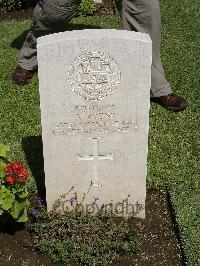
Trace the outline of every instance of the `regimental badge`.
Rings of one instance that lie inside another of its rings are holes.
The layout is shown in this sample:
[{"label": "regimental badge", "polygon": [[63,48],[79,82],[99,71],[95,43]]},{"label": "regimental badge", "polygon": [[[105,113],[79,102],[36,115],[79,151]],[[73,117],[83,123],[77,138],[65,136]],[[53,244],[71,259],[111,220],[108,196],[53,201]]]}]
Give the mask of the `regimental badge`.
[{"label": "regimental badge", "polygon": [[77,95],[83,99],[89,101],[96,101],[103,100],[116,91],[120,84],[120,69],[118,65],[114,59],[107,55],[101,52],[87,52],[87,53],[76,58],[72,65],[70,67],[69,72],[70,86],[72,91]]}]

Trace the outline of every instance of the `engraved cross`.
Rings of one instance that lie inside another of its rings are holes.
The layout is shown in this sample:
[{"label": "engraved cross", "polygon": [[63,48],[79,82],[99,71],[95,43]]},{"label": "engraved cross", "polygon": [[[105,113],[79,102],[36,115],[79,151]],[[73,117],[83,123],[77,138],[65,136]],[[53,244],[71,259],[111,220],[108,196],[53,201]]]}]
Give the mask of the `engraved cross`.
[{"label": "engraved cross", "polygon": [[100,139],[102,139],[99,137],[95,137],[97,138],[90,138],[91,142],[92,140],[93,148],[93,155],[83,155],[77,154],[78,156],[78,161],[92,161],[94,162],[93,166],[93,170],[94,174],[92,184],[94,186],[101,186],[100,183],[98,172],[98,161],[101,160],[112,160],[113,162],[113,154],[101,155],[103,154],[98,154],[98,144]]}]

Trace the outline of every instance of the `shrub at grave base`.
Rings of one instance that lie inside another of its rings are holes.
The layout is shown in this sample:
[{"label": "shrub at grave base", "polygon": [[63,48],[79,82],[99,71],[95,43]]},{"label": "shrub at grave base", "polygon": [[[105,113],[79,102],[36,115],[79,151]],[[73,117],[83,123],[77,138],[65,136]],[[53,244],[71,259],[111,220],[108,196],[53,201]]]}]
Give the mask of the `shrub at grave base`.
[{"label": "shrub at grave base", "polygon": [[30,226],[31,233],[34,233],[35,239],[35,246],[40,252],[49,254],[55,263],[56,262],[67,265],[70,261],[74,261],[81,265],[108,265],[120,255],[126,252],[132,252],[137,250],[137,232],[130,224],[128,219],[117,222],[116,218],[110,214],[100,213],[94,216],[80,212],[72,211],[73,212],[68,212],[61,216],[57,214],[43,212],[37,216],[37,222],[36,222]]},{"label": "shrub at grave base", "polygon": [[4,145],[0,145],[0,217],[7,213],[11,215],[17,222],[24,222],[28,220],[27,211],[27,207],[29,206],[28,195],[26,184],[26,181],[28,177],[28,171],[23,168],[20,162],[11,162],[7,159],[7,155],[9,148]]}]

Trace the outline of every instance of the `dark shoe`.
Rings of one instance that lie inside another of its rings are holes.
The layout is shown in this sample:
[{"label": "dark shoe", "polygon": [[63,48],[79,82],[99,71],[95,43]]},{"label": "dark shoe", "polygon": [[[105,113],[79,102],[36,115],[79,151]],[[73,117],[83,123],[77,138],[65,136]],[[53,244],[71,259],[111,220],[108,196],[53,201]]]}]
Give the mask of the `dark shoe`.
[{"label": "dark shoe", "polygon": [[12,76],[12,79],[15,84],[22,85],[28,84],[31,80],[34,73],[34,71],[26,70],[24,69],[19,66],[15,69],[15,70]]},{"label": "dark shoe", "polygon": [[187,101],[183,98],[179,96],[173,94],[169,94],[169,95],[159,97],[155,97],[151,98],[151,102],[152,102],[156,103],[160,105],[164,108],[170,111],[179,112],[179,111],[183,111],[188,105]]}]

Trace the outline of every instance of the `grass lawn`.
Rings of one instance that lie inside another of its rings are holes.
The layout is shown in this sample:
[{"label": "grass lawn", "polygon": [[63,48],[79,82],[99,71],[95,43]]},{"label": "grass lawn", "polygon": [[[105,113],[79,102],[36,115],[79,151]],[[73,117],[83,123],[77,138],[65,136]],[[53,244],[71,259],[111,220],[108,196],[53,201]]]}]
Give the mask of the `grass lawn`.
[{"label": "grass lawn", "polygon": [[[186,258],[187,265],[194,266],[200,266],[200,200],[199,161],[200,157],[199,142],[200,144],[199,123],[200,113],[199,108],[200,104],[199,95],[199,77],[200,61],[199,54],[200,38],[198,20],[199,22],[199,0],[192,1],[186,0],[179,1],[167,0],[160,0],[163,22],[162,49],[162,57],[167,77],[171,84],[175,93],[184,96],[188,101],[190,105],[183,113],[171,113],[155,105],[151,105],[150,120],[149,153],[148,162],[148,187],[159,187],[166,186],[169,190]],[[31,136],[41,136],[41,131],[39,101],[38,84],[37,76],[34,78],[30,85],[22,87],[16,86],[12,84],[10,77],[16,63],[18,53],[22,43],[24,33],[30,25],[30,21],[24,21],[18,22],[0,22],[0,31],[1,35],[0,44],[0,143],[9,144],[11,147],[11,155],[13,159],[18,159],[25,163],[26,157],[22,145],[24,139]],[[121,28],[120,17],[114,16],[112,17],[78,18],[73,20],[70,25],[70,29],[91,27],[110,28]]]}]

